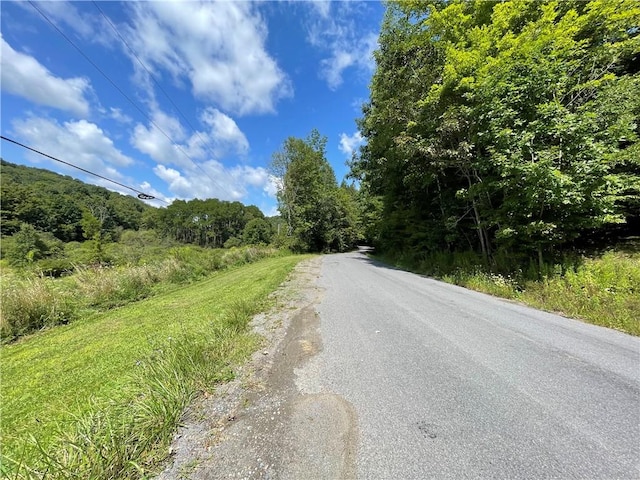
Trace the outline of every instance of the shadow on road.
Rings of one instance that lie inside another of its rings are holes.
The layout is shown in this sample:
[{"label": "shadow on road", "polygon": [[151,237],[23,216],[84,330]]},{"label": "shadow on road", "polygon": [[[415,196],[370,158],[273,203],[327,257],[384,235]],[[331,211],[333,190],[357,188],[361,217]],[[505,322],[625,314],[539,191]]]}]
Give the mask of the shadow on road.
[{"label": "shadow on road", "polygon": [[351,253],[353,254],[352,258],[369,264],[376,267],[386,269],[399,271],[403,271],[403,269],[385,263],[370,256],[375,253],[374,247],[366,246],[358,246],[358,250]]}]

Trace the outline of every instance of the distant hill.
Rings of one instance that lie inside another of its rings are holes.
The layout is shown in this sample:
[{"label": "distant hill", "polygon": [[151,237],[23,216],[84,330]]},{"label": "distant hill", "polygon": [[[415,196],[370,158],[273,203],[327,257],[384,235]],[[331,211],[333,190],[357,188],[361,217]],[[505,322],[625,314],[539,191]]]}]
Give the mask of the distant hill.
[{"label": "distant hill", "polygon": [[145,214],[152,214],[156,209],[136,198],[118,193],[43,169],[17,165],[0,158],[0,234],[11,235],[19,230],[21,222],[31,224],[39,231],[48,232],[64,242],[84,240],[80,223],[84,211],[88,211],[103,222],[103,230],[114,231],[118,229],[129,229],[138,230],[142,225]]}]

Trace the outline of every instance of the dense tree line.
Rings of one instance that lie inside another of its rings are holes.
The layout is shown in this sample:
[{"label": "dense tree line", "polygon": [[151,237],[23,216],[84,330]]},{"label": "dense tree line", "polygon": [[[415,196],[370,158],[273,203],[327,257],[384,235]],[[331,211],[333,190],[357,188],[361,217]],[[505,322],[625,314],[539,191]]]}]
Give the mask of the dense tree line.
[{"label": "dense tree line", "polygon": [[[133,197],[120,194],[42,169],[16,165],[2,160],[0,195],[0,232],[3,238],[2,253],[13,265],[29,265],[35,262],[55,259],[64,260],[68,255],[67,246],[75,242],[82,242],[87,251],[68,261],[109,262],[104,249],[109,242],[129,241],[133,232],[146,230],[134,238],[147,244],[160,244],[165,241],[192,244],[204,247],[217,248],[272,243],[274,234],[279,228],[280,218],[266,219],[258,207],[214,199],[185,201],[177,200],[166,208],[154,208]],[[58,271],[69,267],[68,262],[51,262]]]},{"label": "dense tree line", "polygon": [[237,246],[243,243],[257,244],[261,243],[268,244],[271,240],[271,225],[257,206],[246,206],[239,202],[231,202],[214,199],[195,199],[190,201],[176,200],[167,208],[156,210],[154,226],[161,234],[180,242],[196,244],[204,247],[221,248],[225,246]]},{"label": "dense tree line", "polygon": [[352,163],[352,174],[361,180],[362,188],[382,202],[383,213],[378,226],[379,245],[390,251],[477,250],[490,260],[498,251],[516,256],[540,258],[572,245],[584,245],[590,239],[605,235],[638,234],[640,207],[640,79],[638,75],[640,44],[640,4],[634,0],[556,1],[525,0],[503,1],[423,1],[388,2],[375,57],[377,66],[371,85],[370,100],[359,123],[367,143]]},{"label": "dense tree line", "polygon": [[85,224],[90,216],[98,222],[98,227],[103,236],[116,237],[121,230],[137,230],[143,225],[145,217],[154,209],[136,198],[110,191],[104,188],[87,184],[67,176],[63,176],[47,170],[17,165],[1,160],[0,191],[0,231],[3,236],[12,235],[18,232],[23,224],[31,225],[35,230],[49,233],[62,242],[83,241],[86,237],[83,227],[83,217]]},{"label": "dense tree line", "polygon": [[279,183],[277,194],[281,216],[286,223],[287,246],[297,251],[325,252],[330,251],[344,251],[355,246],[356,242],[363,238],[363,228],[360,215],[357,190],[352,186],[344,184],[338,186],[333,170],[326,158],[326,145],[327,139],[314,129],[306,139],[291,137],[286,139],[281,149],[273,155],[272,170]]}]

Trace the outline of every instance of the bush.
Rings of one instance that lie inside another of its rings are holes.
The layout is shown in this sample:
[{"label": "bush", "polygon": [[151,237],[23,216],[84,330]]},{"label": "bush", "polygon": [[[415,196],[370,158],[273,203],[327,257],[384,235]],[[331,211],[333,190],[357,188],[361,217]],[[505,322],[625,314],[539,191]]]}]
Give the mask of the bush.
[{"label": "bush", "polygon": [[227,249],[241,246],[242,244],[242,240],[239,240],[241,239],[234,237],[230,237],[224,244],[224,248]]},{"label": "bush", "polygon": [[70,274],[74,271],[75,267],[69,260],[62,258],[49,258],[38,261],[35,266],[36,270],[43,276],[47,276],[56,278]]}]

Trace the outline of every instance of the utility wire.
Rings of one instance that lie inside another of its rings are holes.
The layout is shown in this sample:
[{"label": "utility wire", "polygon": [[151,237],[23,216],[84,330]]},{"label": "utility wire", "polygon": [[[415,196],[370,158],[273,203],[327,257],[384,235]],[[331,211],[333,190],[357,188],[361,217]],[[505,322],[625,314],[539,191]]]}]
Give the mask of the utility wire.
[{"label": "utility wire", "polygon": [[107,181],[137,193],[137,198],[144,200],[159,200],[168,204],[165,200],[145,193],[134,188],[98,174],[90,171],[83,168],[47,154],[36,149],[23,144],[10,138],[0,135],[1,139],[14,144],[31,151],[48,158],[60,163],[70,166],[86,173]]},{"label": "utility wire", "polygon": [[202,138],[200,134],[181,110],[158,81],[152,71],[148,68],[121,34],[111,20],[99,6],[96,1],[92,0],[92,3],[111,27],[114,32],[142,67],[148,74],[158,88],[165,96],[174,108],[180,115],[213,157],[217,156],[210,147],[209,143]]},{"label": "utility wire", "polygon": [[29,2],[34,9],[70,44],[118,91],[122,95],[161,133],[179,150],[181,151],[186,158],[190,160],[192,164],[202,171],[212,182],[224,190],[224,187],[210,176],[200,165],[195,162],[181,146],[172,140],[170,136],[149,117],[137,103],[136,103],[93,61],[59,28],[57,26],[33,1],[29,0]]}]

